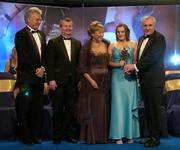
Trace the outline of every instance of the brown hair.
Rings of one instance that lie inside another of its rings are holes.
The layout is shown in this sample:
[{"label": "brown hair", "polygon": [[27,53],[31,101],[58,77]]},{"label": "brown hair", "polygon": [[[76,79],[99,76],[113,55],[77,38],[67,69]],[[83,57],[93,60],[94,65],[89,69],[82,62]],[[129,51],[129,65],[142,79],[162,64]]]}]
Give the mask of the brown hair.
[{"label": "brown hair", "polygon": [[63,21],[69,22],[73,22],[73,21],[70,17],[64,16],[66,17],[61,18],[59,22],[60,28],[61,26]]},{"label": "brown hair", "polygon": [[127,25],[123,23],[120,23],[120,24],[116,26],[116,31],[115,29],[116,37],[117,42],[119,40],[117,35],[117,31],[119,27],[123,27],[125,29],[125,33],[126,39],[128,42],[130,39],[130,31]]}]

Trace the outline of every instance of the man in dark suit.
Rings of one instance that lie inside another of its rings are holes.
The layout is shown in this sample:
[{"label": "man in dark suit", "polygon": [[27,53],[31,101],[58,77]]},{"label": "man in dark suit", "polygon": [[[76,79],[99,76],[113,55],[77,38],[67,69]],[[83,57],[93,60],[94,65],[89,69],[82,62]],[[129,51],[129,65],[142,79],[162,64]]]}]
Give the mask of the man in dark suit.
[{"label": "man in dark suit", "polygon": [[17,80],[17,84],[20,89],[20,94],[18,99],[17,108],[19,122],[20,136],[23,143],[30,145],[34,143],[40,143],[40,137],[42,124],[43,104],[43,92],[44,80],[43,78],[45,69],[44,66],[46,42],[44,33],[38,30],[42,20],[41,16],[43,12],[39,8],[35,7],[31,7],[26,11],[24,18],[27,25],[26,27],[16,33],[15,38],[15,45],[17,52],[18,57]]},{"label": "man in dark suit", "polygon": [[124,70],[125,72],[129,73],[134,70],[138,73],[140,82],[142,98],[144,102],[145,107],[145,111],[147,120],[147,124],[149,133],[149,138],[144,142],[144,146],[147,147],[151,147],[156,146],[160,144],[160,123],[161,103],[162,93],[163,89],[165,76],[164,69],[164,56],[166,45],[165,41],[165,37],[160,33],[156,31],[155,30],[156,21],[154,17],[150,16],[145,16],[142,20],[142,27],[144,32],[144,36],[140,37],[138,44],[138,60],[137,64],[131,65],[129,64],[125,65]]},{"label": "man in dark suit", "polygon": [[70,142],[76,142],[75,138],[75,134],[74,117],[73,119],[74,113],[74,105],[76,101],[77,94],[76,89],[77,91],[77,71],[79,56],[79,52],[81,47],[81,43],[77,40],[71,37],[73,29],[73,23],[70,17],[66,17],[60,20],[60,25],[61,35],[50,40],[49,39],[47,50],[47,62],[46,66],[48,83],[52,94],[53,114],[53,143],[56,144],[60,143],[63,137]]}]

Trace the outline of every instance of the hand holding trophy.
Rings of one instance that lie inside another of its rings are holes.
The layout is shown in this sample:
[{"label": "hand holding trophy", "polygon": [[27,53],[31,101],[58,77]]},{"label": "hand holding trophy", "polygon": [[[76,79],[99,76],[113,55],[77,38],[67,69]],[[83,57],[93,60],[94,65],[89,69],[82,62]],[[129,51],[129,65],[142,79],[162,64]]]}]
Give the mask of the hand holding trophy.
[{"label": "hand holding trophy", "polygon": [[[125,65],[126,65],[130,56],[129,52],[128,54],[128,48],[130,47],[124,47],[121,51],[120,55],[121,61],[124,61],[124,65],[122,67],[123,70],[124,66]],[[130,74],[126,72],[125,75]]]}]

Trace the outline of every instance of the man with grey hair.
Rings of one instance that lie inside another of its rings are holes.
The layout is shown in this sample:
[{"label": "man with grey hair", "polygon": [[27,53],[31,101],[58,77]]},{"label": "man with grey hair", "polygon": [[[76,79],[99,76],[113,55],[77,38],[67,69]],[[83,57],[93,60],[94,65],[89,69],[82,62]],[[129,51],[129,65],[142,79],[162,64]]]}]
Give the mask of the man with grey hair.
[{"label": "man with grey hair", "polygon": [[45,62],[45,58],[44,53],[45,55],[46,41],[45,34],[41,31],[38,30],[42,20],[41,16],[43,12],[39,8],[35,7],[30,7],[26,12],[24,16],[26,27],[17,32],[15,36],[15,45],[17,52],[18,57],[17,80],[17,84],[20,90],[19,97],[17,101],[17,108],[19,125],[20,137],[23,143],[29,145],[41,143],[40,138],[42,124],[43,104],[43,98],[44,78],[44,74],[45,70],[44,66]]},{"label": "man with grey hair", "polygon": [[138,73],[140,84],[142,99],[144,101],[145,111],[146,116],[149,135],[149,138],[143,142],[145,147],[151,147],[156,146],[160,144],[160,123],[161,103],[162,95],[165,78],[164,69],[164,55],[166,46],[165,37],[160,33],[155,30],[156,20],[153,16],[146,16],[142,18],[142,28],[144,32],[144,36],[141,36],[138,42],[138,53],[137,64],[129,64],[125,65],[124,70],[124,72],[129,73],[131,73],[131,71],[135,71]]}]

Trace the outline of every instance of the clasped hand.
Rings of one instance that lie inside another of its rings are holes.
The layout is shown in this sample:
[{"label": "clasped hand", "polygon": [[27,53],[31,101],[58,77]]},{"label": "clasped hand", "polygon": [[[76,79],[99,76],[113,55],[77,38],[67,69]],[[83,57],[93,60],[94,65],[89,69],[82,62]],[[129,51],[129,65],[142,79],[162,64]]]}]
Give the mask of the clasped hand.
[{"label": "clasped hand", "polygon": [[38,67],[40,68],[37,68],[35,73],[36,75],[37,76],[41,78],[44,76],[44,69],[42,67]]},{"label": "clasped hand", "polygon": [[134,65],[132,64],[126,64],[123,69],[124,71],[124,73],[130,74],[131,72],[135,70]]}]

